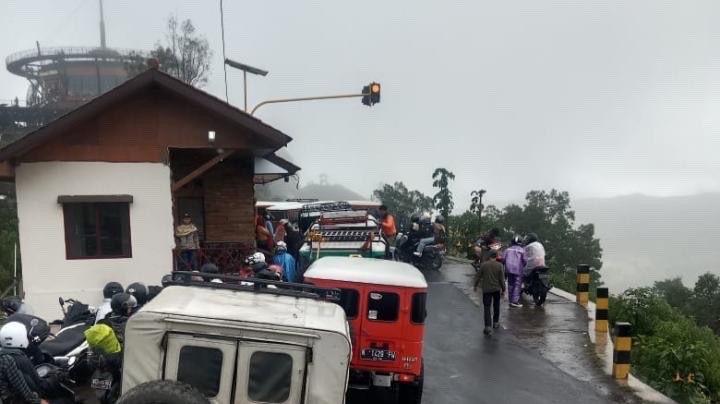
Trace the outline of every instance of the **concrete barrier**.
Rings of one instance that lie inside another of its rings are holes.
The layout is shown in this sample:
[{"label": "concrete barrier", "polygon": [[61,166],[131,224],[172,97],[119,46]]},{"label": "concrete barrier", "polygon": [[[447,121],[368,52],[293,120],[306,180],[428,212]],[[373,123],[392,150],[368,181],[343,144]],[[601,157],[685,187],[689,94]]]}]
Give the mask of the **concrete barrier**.
[{"label": "concrete barrier", "polygon": [[590,269],[589,265],[583,264],[577,265],[576,290],[576,302],[584,306],[588,304],[589,298]]},{"label": "concrete barrier", "polygon": [[597,288],[596,293],[595,327],[595,331],[599,333],[607,333],[609,328],[609,292],[608,288]]}]

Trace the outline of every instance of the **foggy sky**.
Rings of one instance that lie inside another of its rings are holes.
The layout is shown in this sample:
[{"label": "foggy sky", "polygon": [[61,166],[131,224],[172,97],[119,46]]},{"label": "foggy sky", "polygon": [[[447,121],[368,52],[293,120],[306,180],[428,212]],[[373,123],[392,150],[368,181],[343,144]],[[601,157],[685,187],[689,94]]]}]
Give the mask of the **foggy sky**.
[{"label": "foggy sky", "polygon": [[[634,193],[673,195],[720,190],[720,23],[720,1],[603,1],[449,1],[373,0],[358,2],[330,0],[245,2],[225,0],[227,57],[270,70],[268,78],[252,77],[249,83],[251,106],[264,99],[357,92],[371,80],[382,82],[382,102],[371,109],[354,100],[265,106],[257,116],[295,138],[288,148],[301,169],[303,183],[327,173],[329,182],[340,182],[368,196],[378,183],[403,180],[408,186],[432,193],[430,175],[435,167],[445,166],[458,176],[453,186],[459,208],[466,208],[471,189],[486,188],[488,202],[520,199],[530,189],[554,187],[570,191],[573,197],[604,196]],[[36,46],[99,45],[97,1],[93,0],[5,0],[0,7],[0,56]],[[212,74],[206,90],[224,99],[224,90],[218,6],[216,1],[105,0],[109,47],[148,49],[164,35],[165,19],[173,12],[181,19],[191,18],[214,50]],[[0,101],[24,96],[28,83],[3,69],[0,73]],[[228,70],[230,102],[242,104],[242,79],[238,71]]]}]

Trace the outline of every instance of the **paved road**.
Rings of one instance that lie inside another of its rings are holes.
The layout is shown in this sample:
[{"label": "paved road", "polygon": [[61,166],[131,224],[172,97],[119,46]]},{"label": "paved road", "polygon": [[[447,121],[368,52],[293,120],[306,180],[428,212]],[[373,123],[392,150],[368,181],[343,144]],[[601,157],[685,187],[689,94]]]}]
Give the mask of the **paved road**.
[{"label": "paved road", "polygon": [[[477,306],[477,298],[470,289],[469,282],[472,270],[465,264],[448,262],[441,273],[426,273],[429,283],[428,314],[424,353],[426,376],[423,404],[470,403],[599,403],[636,402],[633,398],[618,388],[594,363],[592,353],[588,351],[587,324],[579,308],[558,298],[551,298],[543,310],[528,306],[521,309],[508,309],[506,301],[502,302],[501,322],[503,327],[491,337],[485,337],[482,333],[483,326],[481,308]],[[349,404],[375,402],[365,397],[350,395]]]}]

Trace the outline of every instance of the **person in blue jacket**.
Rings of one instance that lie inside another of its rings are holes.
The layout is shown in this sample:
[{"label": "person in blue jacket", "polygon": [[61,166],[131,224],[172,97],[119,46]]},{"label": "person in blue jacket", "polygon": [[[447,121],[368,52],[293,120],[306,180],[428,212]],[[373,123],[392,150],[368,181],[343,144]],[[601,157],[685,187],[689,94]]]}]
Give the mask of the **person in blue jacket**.
[{"label": "person in blue jacket", "polygon": [[273,258],[273,264],[279,265],[283,270],[282,280],[288,282],[297,282],[301,281],[297,277],[296,262],[292,255],[287,252],[287,244],[283,241],[279,241],[276,246],[276,252]]}]

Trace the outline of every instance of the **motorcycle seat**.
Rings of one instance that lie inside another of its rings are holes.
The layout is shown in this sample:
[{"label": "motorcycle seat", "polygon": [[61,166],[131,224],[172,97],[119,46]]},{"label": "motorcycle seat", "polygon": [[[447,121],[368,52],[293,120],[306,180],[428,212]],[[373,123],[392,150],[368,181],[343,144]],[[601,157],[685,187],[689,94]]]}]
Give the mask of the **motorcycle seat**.
[{"label": "motorcycle seat", "polygon": [[39,345],[42,352],[54,357],[65,355],[82,344],[85,340],[85,336],[84,332],[90,327],[84,323],[80,323],[61,329],[58,333],[55,338],[46,341]]}]

